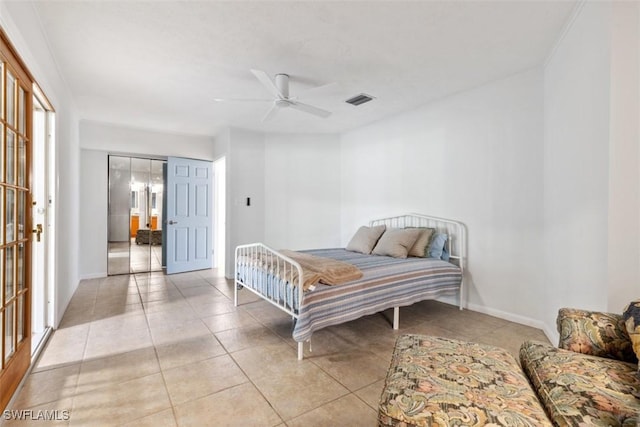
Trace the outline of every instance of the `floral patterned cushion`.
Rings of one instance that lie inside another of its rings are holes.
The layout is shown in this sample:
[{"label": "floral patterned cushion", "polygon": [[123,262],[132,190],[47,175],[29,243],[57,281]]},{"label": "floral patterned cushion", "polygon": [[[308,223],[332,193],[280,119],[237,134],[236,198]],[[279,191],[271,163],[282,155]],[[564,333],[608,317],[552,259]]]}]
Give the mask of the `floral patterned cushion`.
[{"label": "floral patterned cushion", "polygon": [[449,339],[419,335],[403,335],[398,338],[379,405],[379,426],[477,426],[492,425],[515,426],[550,426],[551,424],[514,357],[506,351],[496,347]]},{"label": "floral patterned cushion", "polygon": [[597,312],[570,308],[561,308],[558,313],[557,322],[558,332],[560,333],[559,348],[569,350],[580,353],[609,358],[630,362],[637,362],[623,317],[618,314]]},{"label": "floral patterned cushion", "polygon": [[595,356],[580,354],[568,350],[558,349],[548,344],[527,341],[521,346],[520,353],[521,364],[552,420],[558,426],[640,426],[640,379],[635,376],[636,368],[635,364]]},{"label": "floral patterned cushion", "polygon": [[[640,360],[640,301],[633,301],[624,309],[623,318],[625,322],[626,328],[631,340],[633,349],[636,355]],[[640,375],[640,370],[638,372]]]}]

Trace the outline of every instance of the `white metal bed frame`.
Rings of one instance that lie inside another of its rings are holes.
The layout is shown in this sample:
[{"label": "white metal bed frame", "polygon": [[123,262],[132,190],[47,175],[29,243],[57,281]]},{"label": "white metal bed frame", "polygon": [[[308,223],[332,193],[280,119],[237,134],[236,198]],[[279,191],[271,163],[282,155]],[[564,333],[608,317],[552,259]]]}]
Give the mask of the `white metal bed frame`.
[{"label": "white metal bed frame", "polygon": [[[234,305],[238,307],[238,291],[243,288],[248,290],[292,316],[294,320],[298,318],[298,305],[302,303],[304,294],[302,283],[304,283],[303,271],[301,267],[296,261],[261,243],[254,243],[237,246],[235,251],[234,294]],[[426,215],[413,213],[372,220],[370,226],[385,225],[389,228],[430,227],[441,233],[446,233],[448,237],[446,247],[450,255],[450,262],[457,265],[461,271],[462,277],[459,293],[459,309],[463,310],[465,294],[464,289],[464,272],[466,261],[466,228],[464,224],[458,221]],[[255,270],[249,269],[244,273],[244,282],[239,279],[239,268],[244,261],[257,259],[268,260],[274,275],[282,280],[294,285],[288,287],[288,295],[278,292],[268,295],[260,291],[256,283],[260,275]],[[394,307],[393,329],[397,330],[399,326],[399,307]],[[303,359],[304,342],[298,342],[298,361]],[[295,302],[292,306],[291,301]]]}]

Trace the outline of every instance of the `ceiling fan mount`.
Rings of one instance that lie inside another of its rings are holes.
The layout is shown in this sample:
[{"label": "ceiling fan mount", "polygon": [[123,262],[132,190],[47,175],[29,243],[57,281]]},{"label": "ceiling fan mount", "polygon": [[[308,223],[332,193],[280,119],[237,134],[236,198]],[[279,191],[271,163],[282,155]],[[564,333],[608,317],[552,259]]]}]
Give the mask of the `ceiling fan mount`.
[{"label": "ceiling fan mount", "polygon": [[[329,117],[333,113],[315,106],[298,101],[298,97],[290,97],[289,86],[290,75],[282,73],[276,74],[273,80],[263,71],[252,69],[251,71],[274,98],[268,100],[262,99],[214,99],[217,101],[241,101],[270,102],[273,104],[261,121],[267,121],[272,119],[277,113],[279,109],[289,107],[318,117],[325,118]],[[330,84],[311,89],[314,90],[334,85]]]},{"label": "ceiling fan mount", "polygon": [[287,98],[289,97],[289,74],[280,73],[275,75],[275,86],[284,97]]}]

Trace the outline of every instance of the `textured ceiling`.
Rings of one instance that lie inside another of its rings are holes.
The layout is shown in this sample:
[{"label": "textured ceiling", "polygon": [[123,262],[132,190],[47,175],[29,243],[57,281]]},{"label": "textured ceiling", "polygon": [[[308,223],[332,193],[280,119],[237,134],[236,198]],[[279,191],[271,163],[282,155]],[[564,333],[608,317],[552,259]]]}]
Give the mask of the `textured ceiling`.
[{"label": "textured ceiling", "polygon": [[[261,1],[57,1],[34,1],[49,45],[79,110],[81,118],[132,127],[212,136],[227,125],[268,132],[343,132],[441,98],[541,64],[554,45],[576,1],[442,1],[335,2]],[[269,98],[269,94],[251,73],[250,69],[263,70],[269,74],[286,73],[291,76],[291,96],[300,95],[300,100],[334,112],[327,120],[284,108],[271,122],[261,121],[270,103],[215,102],[213,98]],[[357,108],[343,102],[346,98],[364,92],[377,98]],[[338,83],[325,91],[303,95],[306,89],[333,82]]]}]

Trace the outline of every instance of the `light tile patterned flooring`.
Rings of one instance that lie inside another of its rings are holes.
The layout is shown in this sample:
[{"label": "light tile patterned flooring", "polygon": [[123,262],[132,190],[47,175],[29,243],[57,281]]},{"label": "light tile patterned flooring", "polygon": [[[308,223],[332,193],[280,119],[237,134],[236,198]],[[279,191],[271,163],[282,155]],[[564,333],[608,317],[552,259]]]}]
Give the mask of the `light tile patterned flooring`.
[{"label": "light tile patterned flooring", "polygon": [[[70,419],[54,425],[89,426],[123,425],[128,426],[375,426],[378,401],[396,337],[402,333],[421,333],[469,340],[501,346],[516,354],[521,342],[527,339],[547,341],[542,331],[434,301],[427,301],[401,309],[401,331],[393,331],[387,319],[391,312],[371,316],[316,332],[312,340],[313,350],[302,363],[296,359],[296,344],[291,338],[291,318],[246,291],[241,292],[241,307],[233,307],[233,285],[211,270],[168,276],[157,273],[112,277],[81,282],[61,322],[10,409],[70,410]],[[2,426],[28,425],[24,422],[7,421]],[[51,423],[36,420],[32,425],[43,426]]]},{"label": "light tile patterned flooring", "polygon": [[136,244],[135,239],[131,237],[130,242],[109,242],[108,247],[108,261],[109,265],[108,270],[109,274],[120,274],[150,272],[158,272],[162,271],[162,245]]}]

